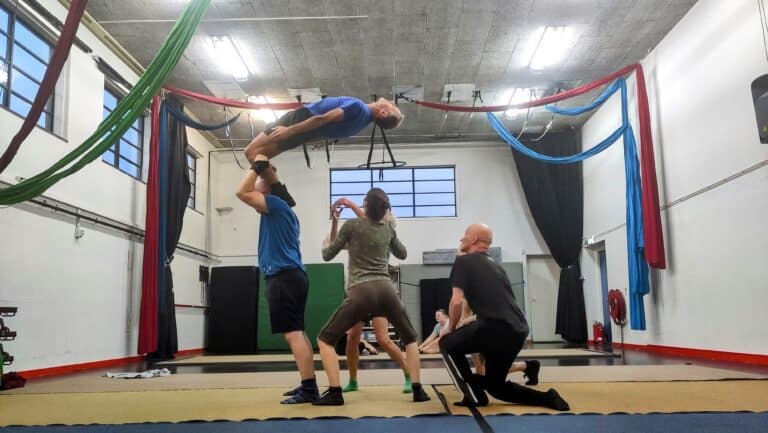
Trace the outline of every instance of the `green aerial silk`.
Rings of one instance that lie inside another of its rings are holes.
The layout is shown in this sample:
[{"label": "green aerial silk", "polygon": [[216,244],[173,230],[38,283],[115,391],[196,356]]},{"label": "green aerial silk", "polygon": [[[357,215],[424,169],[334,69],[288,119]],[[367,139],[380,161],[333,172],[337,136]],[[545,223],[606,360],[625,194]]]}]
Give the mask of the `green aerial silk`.
[{"label": "green aerial silk", "polygon": [[[76,172],[100,156],[120,138],[144,111],[176,65],[187,46],[199,23],[210,4],[210,0],[192,0],[175,24],[163,45],[131,91],[100,124],[94,133],[79,146],[49,168],[42,172],[13,186],[0,190],[0,205],[16,204],[33,198],[41,194],[60,180]],[[62,168],[72,163],[66,170]]]}]

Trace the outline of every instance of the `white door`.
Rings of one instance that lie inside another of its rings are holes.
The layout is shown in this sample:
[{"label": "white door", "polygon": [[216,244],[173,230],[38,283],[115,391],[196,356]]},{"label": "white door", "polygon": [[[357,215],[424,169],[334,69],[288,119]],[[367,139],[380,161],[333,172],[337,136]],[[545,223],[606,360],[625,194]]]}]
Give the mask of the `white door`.
[{"label": "white door", "polygon": [[526,289],[529,295],[530,309],[528,316],[531,332],[530,338],[535,342],[562,341],[560,337],[555,334],[555,329],[557,305],[557,296],[559,281],[560,268],[551,256],[527,256],[527,276]]}]

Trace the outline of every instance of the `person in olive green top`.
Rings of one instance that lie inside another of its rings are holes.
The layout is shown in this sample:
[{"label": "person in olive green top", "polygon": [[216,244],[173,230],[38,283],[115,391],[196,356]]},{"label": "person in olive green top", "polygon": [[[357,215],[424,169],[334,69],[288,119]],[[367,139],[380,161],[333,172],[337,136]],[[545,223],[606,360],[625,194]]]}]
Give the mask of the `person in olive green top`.
[{"label": "person in olive green top", "polygon": [[[347,221],[336,235],[332,229],[330,245],[322,250],[323,259],[327,261],[332,259],[346,246],[349,253],[348,271],[349,275],[348,296],[322,329],[318,338],[318,344],[325,372],[328,376],[329,388],[313,405],[344,405],[338,361],[334,347],[340,338],[344,337],[347,330],[370,315],[386,317],[399,333],[406,347],[406,360],[412,381],[414,403],[431,399],[423,389],[420,382],[420,361],[416,342],[417,336],[402,304],[396,294],[389,276],[388,261],[390,252],[401,260],[406,258],[407,250],[399,240],[393,227],[384,221],[384,217],[390,206],[388,197],[384,191],[374,187],[366,194],[365,217]],[[338,209],[332,217],[338,219]]]}]

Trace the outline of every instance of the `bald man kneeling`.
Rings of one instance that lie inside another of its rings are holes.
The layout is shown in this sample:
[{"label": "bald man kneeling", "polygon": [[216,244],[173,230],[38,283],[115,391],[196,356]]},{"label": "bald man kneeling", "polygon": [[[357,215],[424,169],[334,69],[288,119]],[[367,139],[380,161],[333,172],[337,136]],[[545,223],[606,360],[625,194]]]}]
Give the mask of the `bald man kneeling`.
[{"label": "bald man kneeling", "polygon": [[[544,393],[506,380],[508,371],[521,350],[529,332],[528,324],[515,299],[509,279],[502,267],[490,258],[488,253],[493,237],[491,228],[482,224],[473,224],[468,227],[460,240],[459,255],[456,259],[451,272],[452,296],[449,309],[449,333],[440,340],[440,348],[451,375],[465,397],[458,405],[483,406],[488,404],[487,392],[497,399],[507,402],[528,405],[547,407],[566,412],[570,407],[553,388]],[[485,376],[472,375],[466,354],[481,353],[485,359]],[[465,300],[477,316],[475,321],[457,329]]]}]

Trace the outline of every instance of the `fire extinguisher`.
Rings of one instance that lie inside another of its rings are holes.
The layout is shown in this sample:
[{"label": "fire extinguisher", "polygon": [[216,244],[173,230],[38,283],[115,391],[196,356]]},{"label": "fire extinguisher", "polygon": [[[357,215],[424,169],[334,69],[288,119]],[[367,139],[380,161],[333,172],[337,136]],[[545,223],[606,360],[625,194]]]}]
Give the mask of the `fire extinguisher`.
[{"label": "fire extinguisher", "polygon": [[602,344],[604,340],[604,328],[602,323],[595,321],[593,324],[593,336],[595,344]]}]

